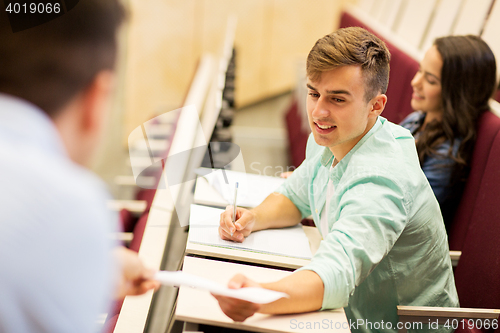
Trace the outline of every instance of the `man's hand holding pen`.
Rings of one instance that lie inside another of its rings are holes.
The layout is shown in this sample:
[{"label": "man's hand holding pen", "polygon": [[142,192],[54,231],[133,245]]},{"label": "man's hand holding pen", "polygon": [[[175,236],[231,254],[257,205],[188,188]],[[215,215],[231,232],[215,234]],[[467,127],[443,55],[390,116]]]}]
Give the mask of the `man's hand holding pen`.
[{"label": "man's hand holding pen", "polygon": [[234,206],[230,205],[232,206],[227,206],[225,211],[221,214],[219,230],[219,234],[222,240],[229,240],[237,242],[243,242],[244,238],[248,236],[252,231],[254,226],[255,220],[255,215],[253,211],[249,210],[239,207],[236,208],[236,215],[234,219],[235,221],[233,225]]}]

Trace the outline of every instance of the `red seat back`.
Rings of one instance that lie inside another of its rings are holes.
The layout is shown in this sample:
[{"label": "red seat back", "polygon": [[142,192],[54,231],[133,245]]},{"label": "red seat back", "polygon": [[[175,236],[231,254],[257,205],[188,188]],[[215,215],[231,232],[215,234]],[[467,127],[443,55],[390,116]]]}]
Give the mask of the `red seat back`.
[{"label": "red seat back", "polygon": [[121,226],[121,230],[119,231],[126,232],[132,232],[133,229],[137,220],[134,216],[129,210],[125,209],[121,209],[119,213],[119,219]]},{"label": "red seat back", "polygon": [[144,212],[149,212],[149,210],[150,210],[156,193],[156,189],[142,189],[138,191],[135,198],[137,200],[144,200],[148,203]]},{"label": "red seat back", "polygon": [[480,118],[478,138],[474,151],[471,171],[450,235],[450,240],[454,246],[459,246],[462,254],[455,272],[455,279],[461,307],[493,308],[500,309],[500,158],[500,119],[489,111]]},{"label": "red seat back", "polygon": [[[483,114],[478,123],[478,135],[472,158],[471,169],[461,200],[451,227],[449,231],[450,250],[462,250],[464,243],[469,231],[473,227],[472,222],[479,223],[483,223],[481,219],[489,219],[495,216],[500,223],[500,183],[498,179],[500,167],[498,163],[498,147],[494,146],[499,144],[500,136],[500,118],[489,111]],[[489,211],[492,215],[487,217],[482,212]],[[496,149],[497,151],[497,156],[494,155]]]},{"label": "red seat back", "polygon": [[291,156],[291,162],[293,166],[297,167],[304,161],[307,142],[310,132],[304,132],[303,127],[302,121],[303,117],[299,113],[298,101],[294,100],[286,114],[286,120],[288,135],[289,144]]},{"label": "red seat back", "polygon": [[129,249],[134,251],[137,252],[139,251],[142,240],[147,222],[149,214],[149,212],[142,214],[134,228],[132,241],[130,242]]}]

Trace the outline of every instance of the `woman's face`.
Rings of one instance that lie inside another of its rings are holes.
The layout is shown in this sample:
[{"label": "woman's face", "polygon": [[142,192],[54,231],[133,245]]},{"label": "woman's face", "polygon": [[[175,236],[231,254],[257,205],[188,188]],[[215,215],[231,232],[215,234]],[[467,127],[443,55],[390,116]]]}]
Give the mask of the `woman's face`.
[{"label": "woman's face", "polygon": [[420,110],[424,112],[437,112],[441,113],[443,108],[441,94],[441,74],[443,63],[442,57],[434,44],[426,53],[420,65],[419,71],[415,75],[411,83],[413,90],[411,105],[414,110]]}]

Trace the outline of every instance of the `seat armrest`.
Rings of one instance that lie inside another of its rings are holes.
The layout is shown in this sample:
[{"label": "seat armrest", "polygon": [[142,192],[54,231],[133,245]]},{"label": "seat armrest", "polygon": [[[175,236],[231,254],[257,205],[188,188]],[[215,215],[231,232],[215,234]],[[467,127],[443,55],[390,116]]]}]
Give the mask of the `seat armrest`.
[{"label": "seat armrest", "polygon": [[[481,323],[483,328],[487,322],[491,327],[492,323],[498,326],[498,318],[500,314],[500,310],[496,309],[461,308],[445,307],[432,307],[410,306],[397,306],[397,310],[400,322],[405,323],[419,322],[424,324],[435,323],[442,325],[457,326],[464,319],[473,319],[475,327],[479,327],[478,323]],[[406,332],[405,328],[402,329],[398,327],[399,332]],[[463,325],[467,326],[467,322]]]},{"label": "seat armrest", "polygon": [[451,260],[452,262],[452,266],[455,267],[456,267],[461,256],[462,251],[449,251]]},{"label": "seat armrest", "polygon": [[468,319],[468,318],[475,319],[487,318],[492,319],[497,319],[500,314],[500,309],[465,308],[443,307],[408,306],[403,306],[399,305],[401,306],[397,306],[399,316],[420,317],[447,318]]}]

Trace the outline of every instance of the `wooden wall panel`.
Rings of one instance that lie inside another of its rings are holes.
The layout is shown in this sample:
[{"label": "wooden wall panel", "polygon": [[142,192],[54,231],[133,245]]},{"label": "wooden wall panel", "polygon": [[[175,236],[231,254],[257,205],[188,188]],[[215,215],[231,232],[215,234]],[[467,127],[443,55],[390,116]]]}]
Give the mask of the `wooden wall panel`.
[{"label": "wooden wall panel", "polygon": [[466,35],[468,34],[479,35],[484,24],[485,19],[492,2],[492,0],[463,0],[465,1],[459,14],[453,33],[455,35]]},{"label": "wooden wall panel", "polygon": [[266,47],[266,60],[264,64],[264,84],[266,96],[270,96],[291,89],[295,86],[295,75],[298,61],[305,59],[311,48],[318,39],[331,32],[338,27],[338,21],[342,2],[326,0],[309,1],[295,0],[274,0],[273,4],[270,34]]},{"label": "wooden wall panel", "polygon": [[364,12],[370,13],[374,5],[375,7],[376,3],[376,0],[359,0],[357,4],[361,10],[366,11]]},{"label": "wooden wall panel", "polygon": [[262,70],[265,54],[264,45],[267,33],[266,28],[268,6],[266,0],[243,1],[223,0],[203,0],[203,18],[199,34],[203,51],[219,54],[221,50],[228,16],[232,14],[237,15],[237,24],[235,38],[235,47],[237,52],[236,59],[236,103],[240,105],[260,99],[263,93],[262,80]]},{"label": "wooden wall panel", "polygon": [[385,8],[389,7],[389,3],[394,2],[390,0],[379,0],[376,5],[371,8],[371,10],[370,15],[375,19],[380,22],[384,18],[386,14],[384,11]]},{"label": "wooden wall panel", "polygon": [[177,1],[173,0],[130,0],[131,15],[128,26],[127,59],[125,84],[126,132],[130,133],[133,129],[152,117],[156,114],[160,114],[178,108],[181,104],[195,70],[196,62],[199,58],[194,49],[195,23],[195,10],[196,0]]},{"label": "wooden wall panel", "polygon": [[433,43],[436,38],[446,36],[451,34],[453,27],[455,21],[462,4],[462,0],[442,0],[438,3],[435,14],[430,25],[428,32],[422,44],[421,50],[426,51]]},{"label": "wooden wall panel", "polygon": [[483,32],[481,36],[488,44],[492,50],[495,56],[497,65],[497,78],[500,78],[500,39],[498,35],[500,28],[500,1],[496,1],[494,4],[490,14],[486,23],[485,23]]},{"label": "wooden wall panel", "polygon": [[199,59],[205,51],[218,56],[222,49],[228,15],[235,14],[238,18],[235,39],[235,46],[237,50],[236,97],[237,106],[243,106],[291,89],[295,83],[296,59],[304,59],[315,41],[338,26],[338,20],[343,4],[356,2],[353,0],[318,0],[313,2],[302,0],[129,0],[131,16],[127,28],[125,79],[124,93],[125,123],[124,139],[136,127],[153,116],[179,107],[185,95]]},{"label": "wooden wall panel", "polygon": [[401,16],[401,20],[397,29],[396,33],[410,43],[418,48],[421,42],[429,23],[429,20],[434,10],[436,4],[436,0],[409,0]]},{"label": "wooden wall panel", "polygon": [[402,8],[403,0],[388,0],[380,4],[381,9],[377,18],[376,17],[377,21],[381,23],[389,29],[393,29],[397,18]]}]

